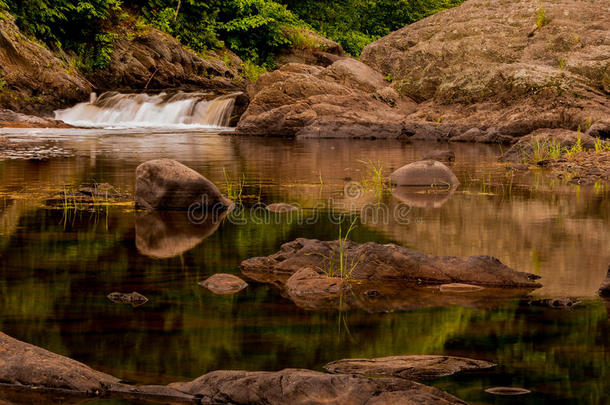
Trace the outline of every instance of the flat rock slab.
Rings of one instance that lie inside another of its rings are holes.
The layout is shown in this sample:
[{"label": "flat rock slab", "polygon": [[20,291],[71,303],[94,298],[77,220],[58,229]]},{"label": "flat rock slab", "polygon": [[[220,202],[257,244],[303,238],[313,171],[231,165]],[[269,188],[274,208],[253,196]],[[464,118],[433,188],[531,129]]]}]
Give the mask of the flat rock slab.
[{"label": "flat rock slab", "polygon": [[[535,281],[539,277],[532,274],[516,271],[491,256],[450,257],[432,256],[393,244],[382,245],[372,242],[361,244],[346,240],[343,244],[343,258],[345,267],[351,269],[351,278],[358,280],[383,281],[408,281],[423,284],[438,284],[461,283],[492,287],[533,289],[542,286]],[[300,270],[306,268],[315,269],[320,274],[326,274],[327,269],[335,269],[334,276],[338,276],[340,246],[338,241],[322,241],[314,239],[299,238],[294,241],[283,244],[277,253],[264,257],[254,257],[241,262],[242,273],[254,279],[260,279],[270,275],[283,275],[288,277]]]},{"label": "flat rock slab", "polygon": [[390,405],[395,404],[416,405],[435,405],[466,404],[457,398],[440,390],[411,381],[392,378],[370,378],[359,376],[340,374],[328,374],[304,369],[287,369],[276,372],[219,371],[209,373],[191,382],[171,384],[170,386],[180,391],[200,397],[202,404],[302,405],[322,404],[331,405]]},{"label": "flat rock slab", "polygon": [[366,359],[347,359],[335,361],[327,364],[323,367],[331,373],[356,374],[374,376],[386,376],[417,380],[429,380],[452,375],[460,372],[476,370],[487,369],[495,366],[495,364],[490,362],[459,357],[436,355],[410,355],[408,356],[393,356],[380,358]]},{"label": "flat rock slab", "polygon": [[199,285],[204,287],[216,294],[233,294],[245,289],[248,285],[245,281],[238,277],[230,274],[219,273],[213,275],[207,279],[198,283]]}]

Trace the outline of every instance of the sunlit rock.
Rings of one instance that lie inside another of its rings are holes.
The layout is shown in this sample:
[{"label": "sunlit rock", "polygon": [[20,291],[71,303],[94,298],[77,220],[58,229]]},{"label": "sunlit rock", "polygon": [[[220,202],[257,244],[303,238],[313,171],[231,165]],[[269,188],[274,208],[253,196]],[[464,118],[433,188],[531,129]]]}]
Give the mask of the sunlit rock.
[{"label": "sunlit rock", "polygon": [[248,285],[245,281],[238,277],[230,274],[214,274],[207,279],[198,283],[201,286],[206,288],[212,292],[216,294],[233,294],[245,289]]}]

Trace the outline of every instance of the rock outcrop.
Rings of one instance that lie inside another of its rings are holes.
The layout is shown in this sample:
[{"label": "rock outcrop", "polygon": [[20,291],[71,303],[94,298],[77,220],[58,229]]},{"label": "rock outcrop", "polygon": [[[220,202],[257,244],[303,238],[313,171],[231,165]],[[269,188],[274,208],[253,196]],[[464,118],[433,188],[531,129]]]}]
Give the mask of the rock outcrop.
[{"label": "rock outcrop", "polygon": [[368,359],[344,359],[325,364],[324,369],[332,373],[355,374],[373,376],[396,377],[411,380],[430,380],[452,375],[466,371],[486,369],[496,366],[490,362],[460,357],[435,355],[407,355],[405,356],[396,356]]},{"label": "rock outcrop", "polygon": [[46,392],[42,403],[47,403],[53,393],[62,392],[62,404],[73,396],[106,396],[142,401],[150,400],[208,404],[281,405],[288,403],[296,405],[304,404],[367,405],[379,404],[464,405],[463,401],[440,390],[411,381],[394,378],[371,378],[353,375],[329,374],[309,370],[287,369],[275,372],[230,371],[215,371],[204,375],[190,382],[171,384],[167,386],[136,386],[124,384],[117,378],[94,370],[79,362],[12,338],[0,332],[0,383],[5,384],[2,388],[24,388],[36,392]]},{"label": "rock outcrop", "polygon": [[[356,280],[385,281],[406,281],[429,284],[464,283],[482,286],[509,288],[537,288],[541,285],[535,281],[539,277],[532,274],[516,271],[501,263],[498,259],[488,256],[452,257],[432,256],[393,244],[382,245],[372,242],[361,244],[346,240],[342,245],[343,267],[350,277]],[[241,263],[242,272],[249,277],[256,277],[256,274],[266,274],[290,276],[302,269],[307,268],[313,269],[324,276],[329,268],[336,277],[340,268],[339,257],[340,241],[324,241],[300,238],[294,241],[283,244],[278,252],[266,257],[256,257],[245,260]]]},{"label": "rock outcrop", "polygon": [[19,113],[6,109],[0,109],[0,127],[34,128],[71,128],[72,126],[61,121],[49,118],[43,118],[36,116]]},{"label": "rock outcrop", "polygon": [[290,63],[275,71],[263,74],[248,90],[251,100],[250,104],[238,123],[237,133],[242,134],[293,137],[396,138],[405,136],[402,113],[415,103],[401,102],[395,91],[388,86],[382,75],[355,59],[345,58],[335,62],[327,68]]},{"label": "rock outcrop", "polygon": [[[60,59],[44,46],[29,39],[20,32],[11,15],[3,11],[3,18],[0,18],[0,107],[6,108],[16,111],[30,114],[35,113],[43,113],[50,114],[54,108],[65,106],[87,98],[92,89],[92,85],[77,71],[71,68],[65,61]],[[23,120],[17,120],[17,126],[24,126]],[[39,126],[39,122],[30,122],[35,126]],[[49,127],[57,126],[49,121]]]},{"label": "rock outcrop", "polygon": [[433,160],[425,160],[414,162],[401,167],[393,172],[390,176],[390,180],[394,185],[401,186],[442,186],[450,188],[457,187],[460,183],[456,176],[447,166],[440,162]]},{"label": "rock outcrop", "polygon": [[191,382],[171,384],[172,388],[201,398],[203,404],[220,404],[283,405],[289,403],[295,405],[316,404],[349,405],[433,404],[437,405],[464,404],[461,400],[439,390],[415,382],[392,378],[367,378],[350,375],[331,374],[299,369],[287,369],[276,372],[219,371],[209,373]]},{"label": "rock outcrop", "polygon": [[192,169],[174,160],[168,159],[158,159],[145,162],[136,168],[136,184],[135,193],[136,207],[151,210],[187,210],[192,209],[196,211],[218,213],[224,212],[234,204],[224,197],[213,183]]},{"label": "rock outcrop", "polygon": [[608,24],[610,11],[605,3],[580,0],[534,1],[468,0],[461,5],[426,18],[390,34],[364,48],[360,59],[386,77],[392,77],[392,86],[402,97],[414,100],[418,103],[414,113],[404,112],[407,127],[413,128],[414,138],[435,139],[458,139],[488,142],[506,142],[528,134],[539,128],[562,128],[575,130],[579,124],[584,130],[589,122],[600,124],[597,133],[610,133],[610,123],[606,120],[610,113],[610,41]]},{"label": "rock outcrop", "polygon": [[290,63],[296,63],[326,67],[338,60],[347,57],[344,52],[340,44],[336,42],[324,37],[313,31],[306,29],[285,28],[287,36],[294,38],[292,47],[281,51],[275,58],[277,64],[281,66]]},{"label": "rock outcrop", "polygon": [[500,160],[507,162],[527,162],[531,160],[535,153],[546,152],[548,146],[554,145],[563,148],[571,148],[580,140],[581,147],[584,149],[593,149],[595,145],[595,139],[586,133],[579,133],[576,131],[561,129],[539,129],[521,138],[513,145],[501,156]]},{"label": "rock outcrop", "polygon": [[219,273],[211,276],[205,280],[198,283],[198,284],[216,294],[233,294],[238,292],[242,290],[248,286],[248,285],[245,281],[238,277],[230,274],[223,274]]}]

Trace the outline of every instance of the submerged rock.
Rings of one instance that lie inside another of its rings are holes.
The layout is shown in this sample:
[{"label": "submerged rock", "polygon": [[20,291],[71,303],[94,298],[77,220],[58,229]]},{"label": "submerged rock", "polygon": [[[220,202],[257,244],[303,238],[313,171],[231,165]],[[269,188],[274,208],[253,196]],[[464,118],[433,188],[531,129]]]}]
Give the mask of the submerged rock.
[{"label": "submerged rock", "polygon": [[454,173],[446,166],[440,162],[432,160],[424,160],[408,164],[396,170],[390,176],[391,183],[400,186],[444,186],[449,188],[453,187],[457,187],[460,183]]},{"label": "submerged rock", "polygon": [[531,391],[523,388],[515,387],[492,387],[494,388],[489,388],[485,390],[485,392],[496,395],[502,395],[506,396],[517,395],[522,395],[530,393]]},{"label": "submerged rock", "polygon": [[199,397],[204,404],[221,404],[280,405],[290,404],[297,405],[325,404],[340,405],[377,405],[406,404],[437,405],[466,404],[457,398],[440,390],[411,381],[392,378],[368,378],[359,376],[339,374],[328,374],[304,369],[286,369],[276,372],[224,371],[213,371],[191,382],[171,384],[171,388]]},{"label": "submerged rock", "polygon": [[149,300],[145,296],[136,292],[128,293],[113,292],[108,295],[107,298],[114,303],[129,304],[135,307],[145,304]]},{"label": "submerged rock", "polygon": [[355,374],[359,374],[373,376],[386,376],[417,380],[430,380],[452,375],[465,371],[480,370],[497,366],[493,363],[485,361],[459,357],[436,355],[408,355],[406,356],[396,356],[368,359],[345,359],[332,362],[325,365],[323,368],[332,373]]},{"label": "submerged rock", "polygon": [[245,281],[238,277],[230,274],[222,274],[218,273],[211,276],[207,279],[198,283],[199,285],[204,287],[216,294],[233,294],[245,289],[248,285]]},{"label": "submerged rock", "polygon": [[340,297],[346,291],[350,289],[349,284],[343,279],[339,277],[330,277],[326,275],[322,275],[310,268],[306,268],[297,271],[287,280],[285,286],[288,297],[300,307],[308,309],[314,309],[323,307]]},{"label": "submerged rock", "polygon": [[285,203],[274,203],[266,206],[267,210],[272,212],[281,213],[295,211],[300,209],[300,207]]},{"label": "submerged rock", "polygon": [[158,259],[164,259],[178,256],[187,251],[192,249],[216,231],[225,216],[226,212],[218,214],[210,213],[194,223],[185,212],[151,211],[138,211],[135,217],[135,241],[136,247],[141,254]]},{"label": "submerged rock", "polygon": [[[537,288],[541,285],[535,281],[539,277],[535,275],[516,271],[501,263],[498,259],[488,256],[452,257],[432,256],[393,244],[382,245],[372,242],[360,244],[347,240],[343,245],[343,253],[344,267],[349,269],[351,277],[356,280],[385,281],[408,281],[426,284],[466,283],[481,286],[512,288]],[[283,244],[278,252],[266,257],[256,257],[245,260],[241,263],[242,272],[250,277],[259,274],[272,274],[289,276],[304,268],[315,269],[319,274],[324,274],[326,269],[334,269],[333,275],[337,276],[339,267],[339,241],[324,241],[300,238],[294,241]]]},{"label": "submerged rock", "polygon": [[135,191],[136,207],[151,210],[207,210],[215,212],[225,211],[233,205],[232,201],[224,197],[213,183],[200,174],[186,166],[172,159],[159,159],[145,162],[138,166],[136,170],[136,187]]},{"label": "submerged rock", "polygon": [[559,309],[570,309],[578,305],[581,301],[574,298],[568,297],[563,297],[559,298],[543,299],[532,300],[528,302],[528,305],[533,306],[539,306],[552,308]]}]

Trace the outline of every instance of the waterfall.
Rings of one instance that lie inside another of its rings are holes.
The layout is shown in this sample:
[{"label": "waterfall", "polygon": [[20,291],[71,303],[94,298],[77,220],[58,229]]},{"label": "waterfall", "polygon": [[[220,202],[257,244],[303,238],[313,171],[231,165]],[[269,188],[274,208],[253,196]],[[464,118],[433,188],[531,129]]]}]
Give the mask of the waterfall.
[{"label": "waterfall", "polygon": [[224,127],[228,126],[235,101],[235,97],[241,93],[226,94],[213,99],[213,95],[206,93],[191,93],[179,92],[174,94],[162,93],[154,95],[143,94],[126,94],[115,92],[105,92],[98,97],[92,92],[89,102],[80,103],[70,108],[55,111],[55,119],[61,120],[71,125],[91,127],[215,127]]}]

